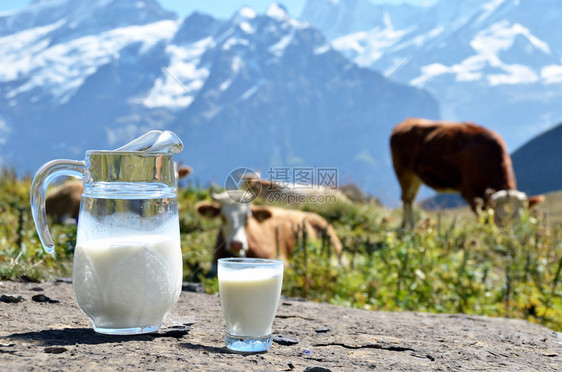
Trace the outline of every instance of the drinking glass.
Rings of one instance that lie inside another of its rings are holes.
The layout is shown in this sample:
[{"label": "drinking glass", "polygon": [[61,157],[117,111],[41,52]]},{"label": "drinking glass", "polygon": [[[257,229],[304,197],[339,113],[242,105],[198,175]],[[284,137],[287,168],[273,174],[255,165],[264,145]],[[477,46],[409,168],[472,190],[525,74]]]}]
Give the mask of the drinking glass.
[{"label": "drinking glass", "polygon": [[242,258],[223,258],[218,260],[218,271],[219,291],[222,310],[225,318],[226,326],[225,342],[228,349],[239,352],[264,352],[270,347],[272,339],[272,327],[281,294],[283,271],[283,261],[266,259]]}]

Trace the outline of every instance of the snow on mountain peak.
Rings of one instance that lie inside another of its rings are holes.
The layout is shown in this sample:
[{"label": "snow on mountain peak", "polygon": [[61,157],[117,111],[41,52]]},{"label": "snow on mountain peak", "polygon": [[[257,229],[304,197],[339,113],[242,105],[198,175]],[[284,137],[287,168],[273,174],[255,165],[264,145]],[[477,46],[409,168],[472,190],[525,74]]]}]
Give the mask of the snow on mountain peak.
[{"label": "snow on mountain peak", "polygon": [[243,6],[237,13],[237,15],[245,19],[254,19],[257,15],[256,11],[252,8],[248,6]]},{"label": "snow on mountain peak", "polygon": [[508,20],[503,20],[493,24],[488,28],[481,31],[477,34],[470,44],[478,53],[492,58],[497,55],[499,51],[509,49],[513,44],[516,37],[520,35],[524,37],[536,48],[546,54],[550,54],[551,52],[547,43],[539,39],[531,34],[528,28],[525,27],[518,23],[510,24]]},{"label": "snow on mountain peak", "polygon": [[[96,33],[80,34],[83,26],[76,28],[76,35],[70,38],[64,35],[74,32],[66,19],[41,27],[34,27],[0,38],[0,81],[11,81],[24,77],[21,83],[13,85],[3,93],[5,99],[15,101],[37,100],[48,97],[52,103],[63,104],[71,99],[90,76],[94,75],[101,67],[119,59],[121,52],[130,46],[139,54],[143,54],[158,44],[162,44],[166,58],[162,60],[168,73],[163,73],[156,78],[152,87],[132,101],[147,108],[165,108],[173,110],[187,108],[192,102],[194,97],[184,91],[195,93],[201,89],[210,73],[208,63],[200,63],[204,53],[218,46],[222,52],[238,46],[234,54],[251,44],[254,32],[261,27],[267,27],[267,52],[279,58],[293,39],[297,29],[303,29],[305,25],[291,18],[283,7],[273,3],[265,15],[258,15],[251,7],[243,7],[235,13],[230,21],[218,21],[200,16],[185,19],[165,20],[147,24],[118,27]],[[70,4],[76,8],[111,6],[116,0],[101,0],[86,4],[77,4],[68,0],[36,0],[33,12],[38,13],[41,7],[64,7]],[[193,27],[207,30],[208,37],[186,39],[183,34],[190,30],[191,22]],[[241,69],[241,62],[232,57],[231,71],[235,76]],[[123,0],[122,6],[126,2],[142,8],[148,1]],[[230,83],[224,81],[220,87],[225,91]],[[271,18],[270,22],[261,22],[265,18]],[[318,53],[328,50],[316,48]],[[174,41],[181,36],[178,44]]]},{"label": "snow on mountain peak", "polygon": [[187,47],[172,45],[168,45],[165,51],[170,57],[166,73],[157,78],[153,86],[146,96],[139,101],[147,108],[156,108],[160,107],[174,110],[188,107],[193,101],[193,94],[197,92],[203,85],[210,73],[209,69],[199,64],[202,54],[211,46],[215,44],[211,36],[194,43]]},{"label": "snow on mountain peak", "polygon": [[[180,45],[168,45],[165,50],[170,59],[166,68],[169,74],[163,74],[158,78],[148,94],[138,102],[148,108],[165,108],[171,110],[185,109],[192,104],[194,95],[198,94],[210,76],[212,70],[220,69],[221,78],[210,84],[220,92],[226,92],[232,87],[239,75],[248,69],[248,58],[247,53],[261,53],[265,51],[271,55],[278,58],[282,56],[286,47],[290,45],[295,35],[295,31],[304,28],[304,24],[291,18],[283,7],[273,3],[265,14],[257,14],[255,10],[247,6],[241,8],[227,21],[210,33],[208,37],[197,41]],[[260,38],[265,46],[264,50],[251,51],[247,48],[254,43],[256,37]],[[257,84],[245,90],[246,94],[242,94],[241,99],[246,99],[253,95],[261,85]],[[222,55],[219,59],[212,62],[201,60],[205,54],[217,56]],[[264,22],[268,17],[270,21]]]},{"label": "snow on mountain peak", "polygon": [[[44,26],[63,20],[67,21],[64,29],[59,33],[67,39],[72,37],[98,33],[119,27],[152,23],[158,21],[166,19],[177,19],[175,13],[163,10],[157,0],[97,0],[87,1],[65,0],[35,0],[28,6],[7,14],[0,14],[0,35],[6,35],[19,32],[25,29]],[[67,32],[75,30],[75,32]]]},{"label": "snow on mountain peak", "polygon": [[394,62],[412,54],[416,56],[413,62],[421,63],[415,67],[411,64],[407,69],[410,75],[405,80],[417,86],[426,87],[429,82],[443,74],[450,74],[455,81],[474,82],[484,79],[489,85],[501,85],[524,84],[541,81],[543,75],[549,77],[542,82],[553,81],[551,69],[542,69],[558,60],[552,49],[554,45],[545,40],[545,34],[540,38],[533,33],[532,23],[523,23],[518,11],[521,2],[513,0],[470,0],[459,2],[440,0],[434,6],[426,8],[401,8],[397,6],[366,4],[366,0],[340,0],[334,8],[329,0],[308,0],[306,18],[328,35],[337,35],[342,26],[341,17],[346,14],[347,24],[364,25],[361,30],[336,37],[332,40],[333,46],[362,66],[375,68],[386,72],[394,66]]},{"label": "snow on mountain peak", "polygon": [[237,11],[234,15],[231,20],[232,23],[237,25],[242,31],[248,34],[251,34],[255,32],[254,28],[251,24],[252,20],[253,20],[258,16],[255,10],[248,6],[244,6]]},{"label": "snow on mountain peak", "polygon": [[506,20],[501,20],[478,32],[469,43],[475,53],[458,62],[447,66],[441,63],[434,63],[421,67],[421,75],[411,81],[412,85],[423,87],[432,79],[442,74],[452,74],[458,82],[478,81],[484,77],[490,86],[534,83],[539,81],[540,75],[531,67],[521,63],[504,61],[501,54],[511,49],[518,37],[523,37],[532,47],[545,54],[552,54],[547,43],[533,36],[527,28],[518,23],[511,23]]},{"label": "snow on mountain peak", "polygon": [[149,49],[161,40],[170,39],[174,34],[178,26],[176,21],[166,20],[143,26],[132,26],[111,30],[95,36],[88,35],[70,40],[64,43],[50,44],[49,33],[64,21],[48,26],[35,28],[23,31],[17,34],[0,38],[0,74],[0,81],[13,80],[16,77],[28,77],[25,83],[6,92],[4,98],[13,99],[21,94],[33,94],[32,99],[37,99],[39,94],[51,95],[53,100],[61,104],[69,100],[88,77],[96,72],[99,67],[109,62],[118,55],[122,49],[129,45],[141,43],[141,52]]},{"label": "snow on mountain peak", "polygon": [[285,20],[290,17],[286,8],[282,5],[278,3],[272,3],[268,8],[266,12],[266,15],[272,18],[280,20]]},{"label": "snow on mountain peak", "polygon": [[[35,63],[33,56],[44,51],[48,46],[50,41],[47,35],[53,30],[60,26],[65,21],[60,21],[57,23],[43,27],[39,27],[29,30],[24,30],[16,35],[0,37],[0,81],[7,81],[14,80],[30,75]],[[9,99],[17,94],[17,90],[13,90],[4,97]]]}]

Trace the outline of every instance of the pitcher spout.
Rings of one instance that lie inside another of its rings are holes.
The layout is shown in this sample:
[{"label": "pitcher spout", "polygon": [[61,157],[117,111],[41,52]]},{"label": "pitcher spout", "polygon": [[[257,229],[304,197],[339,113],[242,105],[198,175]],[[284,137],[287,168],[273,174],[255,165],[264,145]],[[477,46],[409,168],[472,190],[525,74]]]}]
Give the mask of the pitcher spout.
[{"label": "pitcher spout", "polygon": [[158,154],[166,154],[173,155],[183,151],[183,144],[179,137],[175,133],[168,131],[152,130],[132,141],[113,151],[120,152],[130,152],[128,151],[142,152]]}]

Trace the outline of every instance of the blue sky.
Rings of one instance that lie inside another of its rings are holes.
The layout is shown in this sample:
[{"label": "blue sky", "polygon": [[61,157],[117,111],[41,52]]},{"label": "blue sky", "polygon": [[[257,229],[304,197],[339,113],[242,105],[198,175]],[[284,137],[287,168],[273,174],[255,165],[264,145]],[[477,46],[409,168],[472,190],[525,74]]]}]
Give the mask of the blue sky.
[{"label": "blue sky", "polygon": [[[247,5],[253,8],[260,13],[266,10],[272,0],[177,0],[159,0],[160,4],[166,9],[174,11],[181,16],[185,16],[196,10],[207,13],[219,18],[225,18],[229,17],[242,6]],[[285,5],[289,12],[294,17],[299,17],[307,0],[278,0],[281,4]],[[0,11],[20,8],[29,4],[30,0],[0,0]],[[435,0],[370,0],[376,3],[404,3],[421,4],[429,2],[435,2]],[[89,0],[77,0],[80,1],[91,1]]]}]

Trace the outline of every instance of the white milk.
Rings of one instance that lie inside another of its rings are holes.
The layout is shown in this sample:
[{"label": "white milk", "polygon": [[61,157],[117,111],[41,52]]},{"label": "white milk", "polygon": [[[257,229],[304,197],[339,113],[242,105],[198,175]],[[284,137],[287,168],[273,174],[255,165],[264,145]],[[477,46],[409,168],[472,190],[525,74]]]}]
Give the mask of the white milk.
[{"label": "white milk", "polygon": [[220,299],[226,323],[226,331],[229,335],[258,337],[270,335],[272,325],[278,305],[282,286],[282,270],[262,268],[231,270],[219,270],[218,274]]},{"label": "white milk", "polygon": [[160,326],[164,315],[177,301],[181,292],[182,272],[182,258],[179,238],[172,239],[168,236],[163,235],[149,236],[125,236],[109,239],[91,240],[77,245],[75,249],[73,283],[75,295],[80,308],[91,318],[97,328],[120,329],[142,327]]}]

